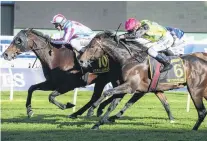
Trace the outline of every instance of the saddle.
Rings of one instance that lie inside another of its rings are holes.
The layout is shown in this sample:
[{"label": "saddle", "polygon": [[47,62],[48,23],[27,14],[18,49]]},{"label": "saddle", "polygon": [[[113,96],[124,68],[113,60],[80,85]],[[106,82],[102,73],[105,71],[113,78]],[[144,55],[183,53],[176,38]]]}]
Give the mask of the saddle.
[{"label": "saddle", "polygon": [[149,91],[156,91],[156,88],[158,83],[165,84],[176,84],[185,83],[186,81],[186,71],[185,73],[183,62],[181,58],[176,56],[168,56],[171,64],[173,65],[173,68],[167,71],[160,73],[160,69],[162,69],[162,64],[161,64],[155,59],[149,56],[148,55],[148,59],[150,68],[150,77],[152,80],[149,89]]}]

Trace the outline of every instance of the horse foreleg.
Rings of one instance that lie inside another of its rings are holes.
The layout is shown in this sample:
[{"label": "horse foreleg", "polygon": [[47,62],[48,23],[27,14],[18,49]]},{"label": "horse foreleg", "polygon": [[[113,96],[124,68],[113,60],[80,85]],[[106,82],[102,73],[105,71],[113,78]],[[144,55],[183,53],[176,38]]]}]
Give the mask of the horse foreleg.
[{"label": "horse foreleg", "polygon": [[47,81],[40,83],[30,86],[30,89],[29,87],[28,92],[26,104],[27,114],[29,118],[34,114],[32,110],[31,101],[33,92],[36,90],[40,90],[47,91],[52,90],[54,89],[51,84]]},{"label": "horse foreleg", "polygon": [[112,122],[115,122],[115,120],[120,118],[128,108],[129,108],[142,97],[144,96],[144,93],[135,93],[129,100],[121,110],[115,115],[110,117],[108,120]]},{"label": "horse foreleg", "polygon": [[115,99],[114,99],[108,108],[107,111],[98,123],[91,128],[94,129],[98,129],[99,126],[104,124],[108,122],[108,118],[111,112],[116,108],[118,104],[122,99],[123,98],[117,98]]},{"label": "horse foreleg", "polygon": [[[102,93],[103,87],[101,90],[101,88],[98,90],[94,90],[94,92],[89,102],[87,103],[81,108],[76,112],[68,116],[70,118],[74,118],[72,119],[77,118],[78,115],[82,115],[88,108],[90,108],[93,103],[99,98],[100,98],[100,97]],[[93,115],[94,111],[92,110],[90,110],[89,112],[88,110],[87,117],[91,117]]]},{"label": "horse foreleg", "polygon": [[115,99],[118,98],[123,98],[125,94],[116,94],[118,95],[114,95],[106,100],[100,104],[98,109],[97,110],[97,117],[101,116],[103,112],[103,109],[110,103]]},{"label": "horse foreleg", "polygon": [[[105,85],[109,82],[108,81],[107,78],[106,80],[104,76],[99,76],[96,81],[94,88],[94,92],[89,102],[87,103],[80,109],[76,112],[70,115],[69,114],[69,118],[77,118],[78,115],[82,115],[87,109],[91,107],[93,103],[99,99],[101,95]],[[88,117],[92,116],[94,112],[93,109],[92,109],[88,111],[87,116]]]},{"label": "horse foreleg", "polygon": [[[115,99],[118,98],[123,98],[125,94],[116,94],[118,95],[114,95],[103,102],[102,102],[97,110],[97,117],[101,116],[103,112],[103,109],[110,103]],[[117,81],[111,81],[111,82],[113,86],[113,87],[117,87],[118,85]]]},{"label": "horse foreleg", "polygon": [[[103,99],[108,96],[111,96],[115,94],[126,93],[132,93],[132,88],[130,87],[130,83],[128,82],[129,83],[125,83],[123,84],[118,86],[118,87],[105,91],[101,97],[91,106],[94,107],[100,104]],[[103,124],[105,119],[105,118],[101,120],[91,128],[94,129],[95,129],[95,130],[99,128],[99,126]],[[118,97],[117,101],[116,101],[112,104],[116,104],[116,102],[117,102],[121,99],[119,98]],[[117,106],[113,106],[115,107],[111,109],[113,109]],[[112,111],[110,108],[110,112]],[[109,115],[104,116],[106,117]]]},{"label": "horse foreleg", "polygon": [[155,94],[161,102],[165,109],[169,118],[171,123],[175,122],[174,121],[174,118],[171,112],[169,103],[167,102],[167,98],[164,94],[163,92],[159,92],[155,93]]}]

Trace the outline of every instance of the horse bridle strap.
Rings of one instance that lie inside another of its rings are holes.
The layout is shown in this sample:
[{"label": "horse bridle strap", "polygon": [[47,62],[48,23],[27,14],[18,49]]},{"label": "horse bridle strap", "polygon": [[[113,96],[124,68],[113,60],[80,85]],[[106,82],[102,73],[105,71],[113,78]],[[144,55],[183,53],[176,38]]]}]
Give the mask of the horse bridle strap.
[{"label": "horse bridle strap", "polygon": [[38,48],[37,49],[37,45],[35,41],[33,40],[34,45],[35,43],[36,48],[32,48],[33,51],[42,50],[42,49],[46,49],[47,44],[48,45],[47,43],[44,47]]},{"label": "horse bridle strap", "polygon": [[[47,48],[48,42],[46,42],[46,45],[40,48],[37,48],[38,47],[36,42],[33,40],[32,40],[36,47],[36,48],[32,48],[33,51],[45,49]],[[44,42],[41,38],[39,38],[40,37],[34,34],[32,35],[35,35],[37,37]],[[28,36],[25,32],[25,36],[28,37]],[[28,38],[27,41],[28,43]],[[33,46],[34,46],[34,45],[33,44]]]}]

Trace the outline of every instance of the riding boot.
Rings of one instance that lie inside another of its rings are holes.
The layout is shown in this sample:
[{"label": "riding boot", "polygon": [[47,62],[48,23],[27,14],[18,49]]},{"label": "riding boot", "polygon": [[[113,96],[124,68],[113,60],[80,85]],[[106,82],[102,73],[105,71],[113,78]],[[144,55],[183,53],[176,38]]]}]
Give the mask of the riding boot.
[{"label": "riding boot", "polygon": [[158,62],[162,63],[164,66],[162,70],[160,70],[161,73],[165,71],[169,70],[173,67],[172,64],[170,64],[169,60],[167,58],[164,54],[158,54],[155,58]]},{"label": "riding boot", "polygon": [[167,56],[175,56],[175,54],[169,49],[168,49],[163,53]]}]

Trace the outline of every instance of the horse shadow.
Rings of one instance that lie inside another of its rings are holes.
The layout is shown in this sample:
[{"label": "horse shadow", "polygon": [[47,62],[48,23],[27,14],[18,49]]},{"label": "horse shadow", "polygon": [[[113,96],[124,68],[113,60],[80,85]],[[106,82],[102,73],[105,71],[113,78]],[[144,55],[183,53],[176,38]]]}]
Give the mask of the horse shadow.
[{"label": "horse shadow", "polygon": [[[36,115],[31,118],[26,117],[24,114],[21,114],[21,115],[15,118],[4,119],[6,118],[1,119],[2,124],[11,123],[22,123],[41,124],[48,124],[55,125],[59,128],[61,128],[65,126],[72,126],[83,127],[86,125],[92,124],[92,125],[96,123],[100,120],[100,117],[93,116],[91,117],[82,116],[77,118],[78,119],[71,119],[66,116],[67,115],[57,114],[56,115],[48,114]],[[124,116],[119,119],[116,120],[116,122],[110,122],[107,124],[122,125],[129,125],[133,124],[139,126],[145,126],[150,127],[152,126],[151,123],[147,123],[143,122],[144,121],[144,119],[154,120],[153,124],[164,124],[159,121],[160,120],[168,120],[167,118],[161,117],[134,117]],[[142,119],[139,121],[137,121],[137,119]],[[131,121],[133,122],[128,122],[128,120]],[[181,123],[177,123],[175,124],[179,124]],[[143,121],[141,120],[143,119]],[[135,121],[137,122],[134,122]]]}]

